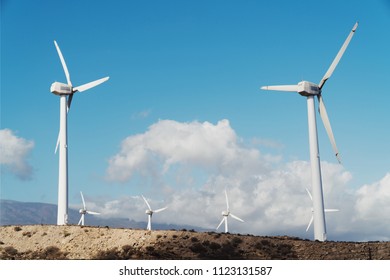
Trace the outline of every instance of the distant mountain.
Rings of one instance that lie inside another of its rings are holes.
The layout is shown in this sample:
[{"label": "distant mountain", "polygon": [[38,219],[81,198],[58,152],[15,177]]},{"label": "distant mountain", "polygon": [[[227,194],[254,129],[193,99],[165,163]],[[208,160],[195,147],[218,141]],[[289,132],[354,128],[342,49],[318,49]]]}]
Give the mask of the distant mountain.
[{"label": "distant mountain", "polygon": [[[35,225],[42,224],[55,225],[57,220],[57,205],[53,204],[33,202],[22,202],[10,200],[4,200],[0,199],[0,226],[5,225]],[[89,215],[86,219],[88,219],[87,225],[92,226],[107,226],[113,228],[122,228],[145,229],[147,225],[146,222],[142,222],[131,220],[124,218],[116,218],[104,219],[98,216]],[[172,229],[176,230],[187,229],[193,229],[197,231],[209,231],[206,229],[185,225],[161,224],[155,223],[153,227],[160,230],[168,230]],[[78,211],[74,209],[68,209],[69,220],[69,224],[77,224],[80,218],[80,215]]]}]

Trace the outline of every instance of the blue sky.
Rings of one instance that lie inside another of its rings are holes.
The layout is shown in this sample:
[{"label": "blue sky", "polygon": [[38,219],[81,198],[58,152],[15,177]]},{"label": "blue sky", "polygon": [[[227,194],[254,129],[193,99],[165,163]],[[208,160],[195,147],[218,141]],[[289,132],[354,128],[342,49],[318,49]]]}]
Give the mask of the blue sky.
[{"label": "blue sky", "polygon": [[[276,84],[295,84],[302,80],[319,82],[356,21],[359,27],[338,67],[323,89],[323,95],[343,164],[337,164],[321,121],[317,119],[321,158],[323,162],[325,205],[345,209],[327,219],[329,235],[335,239],[387,239],[390,228],[379,224],[380,212],[386,220],[390,209],[390,152],[389,111],[390,95],[386,85],[390,72],[390,35],[390,2],[385,0],[365,1],[142,1],[51,1],[1,0],[1,123],[3,154],[1,164],[1,199],[57,203],[58,157],[54,152],[59,126],[59,98],[49,91],[53,81],[66,81],[53,41],[57,39],[75,86],[109,75],[109,81],[91,90],[76,94],[68,117],[69,159],[69,197],[71,208],[80,206],[80,189],[95,208],[110,215],[124,216],[138,220],[144,219],[142,193],[157,206],[169,203],[171,211],[161,216],[160,222],[192,223],[197,226],[214,227],[218,224],[224,201],[223,189],[227,188],[232,197],[231,206],[237,209],[234,213],[248,221],[244,224],[232,224],[238,232],[261,234],[292,234],[311,237],[304,230],[310,216],[310,203],[305,192],[310,176],[307,125],[306,99],[297,94],[260,91],[260,86]],[[179,220],[175,211],[180,203],[187,209]],[[195,218],[190,216],[201,208],[205,216]]]}]

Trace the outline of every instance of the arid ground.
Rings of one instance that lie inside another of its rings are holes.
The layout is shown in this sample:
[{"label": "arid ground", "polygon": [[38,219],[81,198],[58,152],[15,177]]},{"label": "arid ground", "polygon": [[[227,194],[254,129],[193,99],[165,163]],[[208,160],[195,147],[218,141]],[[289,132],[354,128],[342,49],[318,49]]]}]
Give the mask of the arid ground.
[{"label": "arid ground", "polygon": [[390,242],[320,242],[284,236],[273,237],[229,234],[212,232],[178,231],[172,230],[164,231],[160,230],[154,231],[100,227],[41,225],[27,225],[19,226],[0,226],[0,259],[138,259],[211,259],[256,259],[279,260],[285,259],[310,260],[390,260]]}]

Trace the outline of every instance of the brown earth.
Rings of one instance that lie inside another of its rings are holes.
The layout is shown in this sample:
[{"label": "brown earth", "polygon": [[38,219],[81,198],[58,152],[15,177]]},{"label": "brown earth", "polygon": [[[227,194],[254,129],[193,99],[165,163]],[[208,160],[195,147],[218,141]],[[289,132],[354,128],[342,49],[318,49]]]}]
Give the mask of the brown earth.
[{"label": "brown earth", "polygon": [[390,260],[390,242],[319,242],[284,236],[274,237],[228,234],[212,232],[176,231],[152,231],[103,227],[38,225],[26,225],[22,226],[0,226],[0,259],[143,259],[210,259],[256,259],[279,260],[283,259],[312,260],[364,260],[368,259],[385,260]]}]

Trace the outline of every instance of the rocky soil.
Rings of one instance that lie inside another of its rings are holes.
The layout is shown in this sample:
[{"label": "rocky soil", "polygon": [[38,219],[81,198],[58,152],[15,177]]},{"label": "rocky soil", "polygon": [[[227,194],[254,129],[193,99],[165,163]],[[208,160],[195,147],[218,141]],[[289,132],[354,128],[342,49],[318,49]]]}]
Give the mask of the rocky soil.
[{"label": "rocky soil", "polygon": [[102,227],[39,225],[26,225],[22,226],[0,226],[0,259],[143,259],[257,259],[280,260],[284,259],[313,260],[365,260],[369,259],[384,260],[390,260],[390,242],[318,242],[283,236],[275,237],[228,234],[212,232],[176,231],[151,231]]}]

